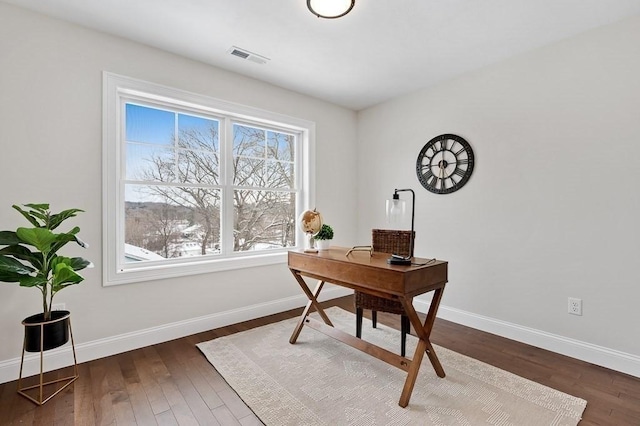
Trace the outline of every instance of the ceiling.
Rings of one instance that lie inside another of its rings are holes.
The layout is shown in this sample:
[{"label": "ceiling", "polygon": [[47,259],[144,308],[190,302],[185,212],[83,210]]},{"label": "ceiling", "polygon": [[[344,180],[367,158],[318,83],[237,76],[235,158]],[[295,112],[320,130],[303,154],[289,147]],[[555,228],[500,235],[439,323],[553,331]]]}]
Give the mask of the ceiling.
[{"label": "ceiling", "polygon": [[[152,46],[356,110],[368,107],[402,94],[426,87],[503,59],[633,15],[640,14],[640,0],[357,0],[353,11],[345,17],[333,20],[319,19],[308,11],[304,0],[4,0],[9,3]],[[265,65],[241,59],[227,53],[233,45],[270,59]]]}]

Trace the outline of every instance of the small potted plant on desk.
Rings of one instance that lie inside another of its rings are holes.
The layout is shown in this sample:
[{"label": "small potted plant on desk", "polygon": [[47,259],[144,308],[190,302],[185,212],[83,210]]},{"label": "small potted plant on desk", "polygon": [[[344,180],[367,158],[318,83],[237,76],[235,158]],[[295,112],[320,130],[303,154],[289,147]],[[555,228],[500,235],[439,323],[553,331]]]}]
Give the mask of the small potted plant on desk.
[{"label": "small potted plant on desk", "polygon": [[334,232],[331,226],[326,224],[323,224],[320,231],[314,238],[318,243],[318,250],[326,250],[328,249],[333,238]]},{"label": "small potted plant on desk", "polygon": [[[92,266],[90,262],[80,257],[67,257],[58,255],[58,251],[69,242],[74,242],[83,247],[88,246],[76,236],[81,228],[75,227],[66,232],[58,233],[52,232],[66,220],[76,215],[81,209],[69,209],[52,215],[48,204],[25,204],[24,209],[16,205],[12,206],[29,221],[32,227],[20,227],[15,231],[0,231],[0,281],[18,283],[22,287],[38,288],[42,295],[42,312],[28,317],[22,322],[25,327],[24,352],[42,352],[64,345],[69,340],[70,322],[70,311],[52,311],[53,297],[60,291],[72,285],[78,284],[84,280],[76,271]],[[41,390],[40,401],[24,395],[40,405],[44,403]],[[41,371],[41,389],[43,384]]]}]

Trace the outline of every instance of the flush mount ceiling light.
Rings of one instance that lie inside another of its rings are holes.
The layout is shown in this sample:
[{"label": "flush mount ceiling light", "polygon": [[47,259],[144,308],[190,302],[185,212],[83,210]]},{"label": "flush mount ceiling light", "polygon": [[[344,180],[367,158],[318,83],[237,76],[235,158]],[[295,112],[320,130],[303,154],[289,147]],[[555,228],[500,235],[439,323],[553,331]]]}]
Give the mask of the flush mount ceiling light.
[{"label": "flush mount ceiling light", "polygon": [[307,0],[307,6],[310,11],[319,18],[334,19],[344,16],[352,10],[355,4],[355,0]]}]

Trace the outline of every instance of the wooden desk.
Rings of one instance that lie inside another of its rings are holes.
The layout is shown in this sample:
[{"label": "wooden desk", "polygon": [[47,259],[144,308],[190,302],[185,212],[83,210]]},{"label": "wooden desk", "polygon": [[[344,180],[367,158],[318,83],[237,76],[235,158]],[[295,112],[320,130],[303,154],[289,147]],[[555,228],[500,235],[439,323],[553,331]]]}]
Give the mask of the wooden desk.
[{"label": "wooden desk", "polygon": [[[290,339],[291,344],[295,343],[305,324],[357,349],[367,353],[407,372],[407,376],[399,402],[401,408],[408,405],[423,357],[426,352],[438,376],[445,377],[445,373],[429,340],[430,335],[447,280],[448,262],[437,260],[421,266],[407,266],[389,265],[386,261],[390,254],[374,252],[372,256],[366,251],[353,252],[346,258],[347,248],[334,247],[315,253],[305,253],[301,251],[290,251],[288,255],[288,266],[297,281],[309,300]],[[317,300],[325,282],[332,283],[370,294],[400,301],[404,307],[419,339],[413,358],[409,359],[367,342],[335,328]],[[412,304],[413,297],[431,291],[435,291],[425,322],[422,324]],[[320,280],[312,292],[307,285],[302,276]],[[324,322],[309,317],[310,309],[313,306]],[[418,264],[427,263],[427,259],[415,258],[414,262]]]}]

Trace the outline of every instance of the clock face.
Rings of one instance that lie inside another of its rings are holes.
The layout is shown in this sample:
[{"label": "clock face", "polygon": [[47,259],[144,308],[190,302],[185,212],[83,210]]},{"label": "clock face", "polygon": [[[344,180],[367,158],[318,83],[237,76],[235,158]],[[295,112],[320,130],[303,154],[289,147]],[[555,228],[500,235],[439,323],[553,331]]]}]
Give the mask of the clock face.
[{"label": "clock face", "polygon": [[417,177],[424,188],[431,192],[439,194],[446,194],[454,192],[464,186],[471,176],[474,166],[474,156],[472,148],[464,138],[451,134],[443,134],[432,139],[424,146],[418,155],[416,165]]}]

